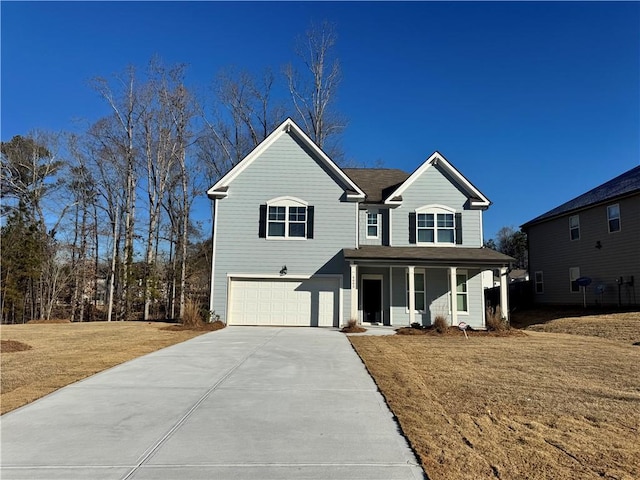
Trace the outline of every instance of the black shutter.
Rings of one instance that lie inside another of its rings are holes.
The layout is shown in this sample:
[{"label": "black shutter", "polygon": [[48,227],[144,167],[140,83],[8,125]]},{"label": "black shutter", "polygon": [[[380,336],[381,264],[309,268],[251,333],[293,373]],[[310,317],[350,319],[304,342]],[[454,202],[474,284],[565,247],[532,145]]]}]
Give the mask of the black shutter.
[{"label": "black shutter", "polygon": [[264,205],[260,205],[259,214],[259,232],[258,234],[259,238],[266,238],[267,215],[267,204],[262,204]]},{"label": "black shutter", "polygon": [[455,243],[459,245],[463,244],[462,231],[462,214],[460,213],[455,213]]},{"label": "black shutter", "polygon": [[307,209],[307,238],[309,239],[313,239],[314,237],[314,206],[308,206]]},{"label": "black shutter", "polygon": [[416,213],[414,212],[410,212],[409,215],[409,243],[412,244],[416,244]]}]

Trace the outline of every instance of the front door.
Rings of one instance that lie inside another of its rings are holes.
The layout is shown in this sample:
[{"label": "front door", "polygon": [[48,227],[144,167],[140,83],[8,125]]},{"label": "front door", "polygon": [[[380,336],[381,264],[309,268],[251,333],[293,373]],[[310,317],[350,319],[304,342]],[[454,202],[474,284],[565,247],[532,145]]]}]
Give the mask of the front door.
[{"label": "front door", "polygon": [[378,279],[365,279],[362,280],[362,296],[363,318],[363,322],[374,323],[382,323],[382,280]]}]

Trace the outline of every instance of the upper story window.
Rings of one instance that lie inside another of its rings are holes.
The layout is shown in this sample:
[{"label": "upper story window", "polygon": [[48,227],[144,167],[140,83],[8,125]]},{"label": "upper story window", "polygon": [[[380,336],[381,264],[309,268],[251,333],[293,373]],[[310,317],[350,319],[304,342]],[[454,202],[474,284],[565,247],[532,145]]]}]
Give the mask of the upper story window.
[{"label": "upper story window", "polygon": [[379,238],[379,217],[377,213],[367,212],[367,229],[366,238]]},{"label": "upper story window", "polygon": [[[452,244],[462,244],[461,214],[456,212],[452,209],[438,205],[432,205],[417,209],[415,214],[410,214],[410,243],[425,244],[439,244],[443,245]],[[415,239],[412,237],[415,230]],[[415,215],[415,219],[411,218]]]},{"label": "upper story window", "polygon": [[300,239],[313,238],[313,206],[309,206],[305,201],[292,197],[279,197],[270,201],[265,205],[261,205],[260,212],[260,219],[259,236],[263,238]]},{"label": "upper story window", "polygon": [[621,226],[620,223],[620,213],[619,204],[615,204],[607,207],[608,229],[609,233],[620,231]]},{"label": "upper story window", "polygon": [[569,220],[570,238],[572,240],[576,240],[580,239],[580,226],[579,215],[569,216]]}]

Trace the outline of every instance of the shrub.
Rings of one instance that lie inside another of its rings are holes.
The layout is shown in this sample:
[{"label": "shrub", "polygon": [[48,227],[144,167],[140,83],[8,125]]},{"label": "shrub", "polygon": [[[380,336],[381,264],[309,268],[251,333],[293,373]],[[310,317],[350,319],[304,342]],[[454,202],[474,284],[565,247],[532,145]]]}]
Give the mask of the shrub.
[{"label": "shrub", "polygon": [[437,332],[441,334],[446,332],[448,328],[448,323],[444,315],[436,315],[436,316],[433,322],[433,326]]},{"label": "shrub", "polygon": [[366,331],[366,329],[365,328],[358,324],[357,320],[352,318],[348,321],[347,325],[342,328],[340,332],[347,333],[361,333]]},{"label": "shrub", "polygon": [[505,319],[503,319],[501,310],[499,305],[494,308],[488,307],[486,311],[486,326],[487,330],[494,331],[503,331],[507,329],[507,325]]},{"label": "shrub", "polygon": [[186,299],[185,304],[184,313],[181,319],[182,325],[188,327],[195,327],[203,323],[202,312],[201,308],[196,302],[191,299]]}]

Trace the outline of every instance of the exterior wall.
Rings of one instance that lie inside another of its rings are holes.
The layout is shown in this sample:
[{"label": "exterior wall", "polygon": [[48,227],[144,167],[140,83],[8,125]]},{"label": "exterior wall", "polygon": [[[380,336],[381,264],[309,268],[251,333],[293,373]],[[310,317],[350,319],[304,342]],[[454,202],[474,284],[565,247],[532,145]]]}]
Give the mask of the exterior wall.
[{"label": "exterior wall", "polygon": [[[359,239],[360,245],[383,245],[383,241],[385,222],[384,223],[383,213],[384,209],[373,207],[368,207],[365,209],[359,209]],[[378,217],[378,238],[367,238],[367,213],[376,213]]]},{"label": "exterior wall", "polygon": [[[425,269],[426,277],[426,302],[428,309],[424,313],[416,312],[415,321],[423,325],[431,325],[437,315],[444,315],[450,321],[449,269],[445,268],[427,268]],[[458,322],[464,322],[474,328],[484,328],[484,292],[482,286],[482,275],[480,270],[468,270],[458,269],[466,272],[468,276],[467,286],[468,292],[468,313],[458,312]],[[392,321],[393,326],[409,326],[410,322],[407,301],[407,294],[406,267],[394,267],[392,271],[391,311]]]},{"label": "exterior wall", "polygon": [[462,230],[463,244],[457,246],[466,247],[481,247],[483,242],[482,227],[482,210],[472,210],[468,208],[468,196],[456,187],[454,181],[436,165],[430,167],[406,190],[402,194],[403,200],[401,205],[392,212],[393,246],[410,246],[409,239],[409,213],[413,212],[418,208],[430,204],[438,204],[446,206],[462,214]]},{"label": "exterior wall", "polygon": [[[532,286],[535,290],[535,272],[543,271],[544,293],[534,295],[535,302],[543,304],[583,304],[583,292],[570,293],[569,268],[580,267],[580,276],[592,278],[592,284],[586,288],[586,302],[592,305],[597,303],[618,305],[618,286],[615,279],[622,276],[625,280],[634,275],[634,285],[623,285],[620,290],[622,305],[640,304],[640,194],[619,200],[609,202],[578,212],[580,223],[580,239],[570,241],[569,220],[570,214],[539,224],[530,226],[528,230],[529,250],[529,269]],[[618,203],[620,210],[620,232],[608,233],[607,206]],[[596,288],[600,285],[604,286],[604,292],[601,296],[596,293]],[[601,243],[601,249],[596,248],[597,241]]]},{"label": "exterior wall", "polygon": [[389,278],[389,268],[381,267],[366,267],[358,266],[358,292],[359,296],[358,301],[358,308],[360,320],[363,320],[363,310],[362,281],[362,275],[382,275],[382,323],[385,325],[390,325],[390,318],[389,311],[390,301]]},{"label": "exterior wall", "polygon": [[[285,264],[289,276],[322,274],[343,275],[343,303],[344,319],[348,320],[349,290],[349,272],[341,253],[342,248],[356,247],[355,226],[356,204],[340,200],[345,192],[326,169],[313,158],[312,154],[292,136],[285,134],[234,179],[225,198],[218,200],[216,243],[214,278],[213,307],[222,320],[226,320],[228,274],[244,274],[277,276]],[[258,237],[259,217],[259,206],[279,196],[293,196],[305,201],[314,208],[314,238],[301,240],[267,239]]]}]

